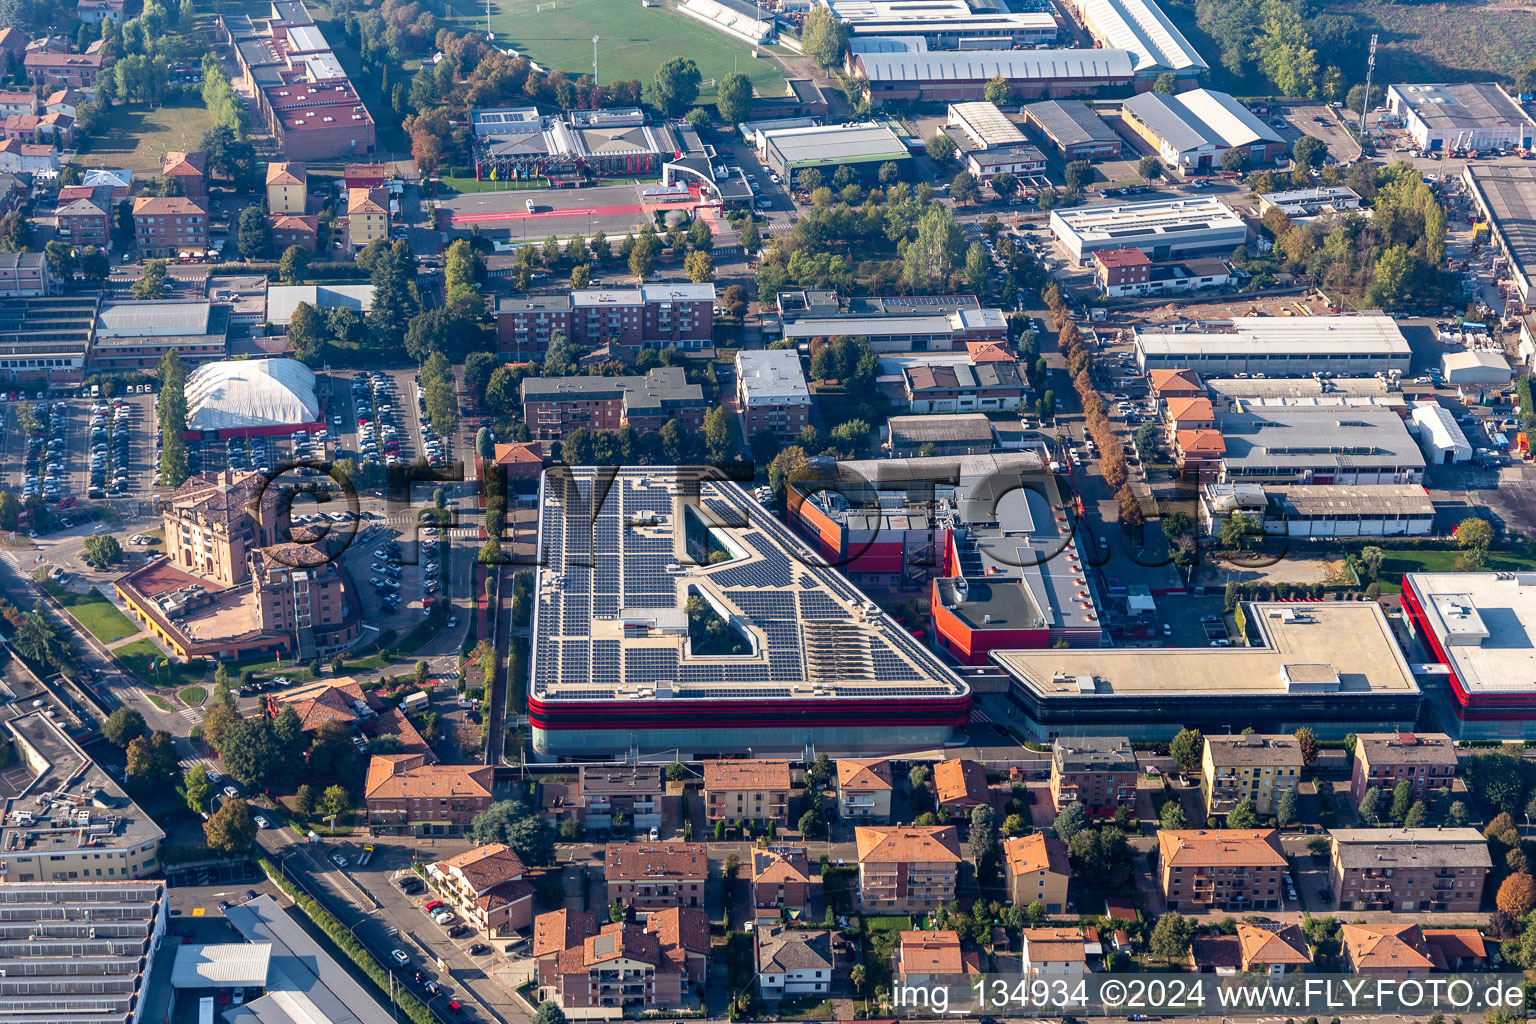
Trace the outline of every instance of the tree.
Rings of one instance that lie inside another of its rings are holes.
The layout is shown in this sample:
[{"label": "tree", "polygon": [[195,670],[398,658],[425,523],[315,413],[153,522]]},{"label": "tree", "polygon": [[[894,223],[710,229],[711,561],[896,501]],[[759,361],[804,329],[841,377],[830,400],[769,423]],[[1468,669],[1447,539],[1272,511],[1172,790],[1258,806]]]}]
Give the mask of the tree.
[{"label": "tree", "polygon": [[287,336],[296,358],[312,366],[320,365],[324,360],[324,355],[331,334],[328,325],[317,308],[308,302],[299,302],[292,313]]},{"label": "tree", "polygon": [[1189,825],[1187,816],[1178,800],[1171,797],[1164,803],[1160,813],[1160,828],[1168,830],[1180,830],[1187,829]]},{"label": "tree", "polygon": [[1183,728],[1170,743],[1170,755],[1183,771],[1194,772],[1201,764],[1204,748],[1204,738],[1199,730]]},{"label": "tree", "polygon": [[1514,814],[1519,812],[1524,790],[1521,764],[1517,759],[1502,752],[1485,752],[1472,757],[1467,763],[1463,773],[1468,789],[1485,815],[1490,817],[1500,813]]},{"label": "tree", "polygon": [[406,330],[421,308],[415,283],[416,263],[410,244],[402,240],[380,250],[373,264],[370,281],[374,288],[373,305],[366,318],[368,328],[367,339],[371,350],[379,352],[397,352],[403,349]]},{"label": "tree", "polygon": [[750,119],[753,93],[752,81],[745,75],[738,72],[732,72],[721,79],[717,87],[717,99],[716,104],[722,121],[729,125],[734,125]]},{"label": "tree", "polygon": [[80,274],[92,282],[99,283],[105,279],[110,273],[111,267],[110,260],[99,246],[86,246],[81,252],[77,260],[77,268]]},{"label": "tree", "polygon": [[946,165],[955,159],[959,149],[954,142],[942,132],[937,132],[925,142],[925,152],[929,158],[942,165]]},{"label": "tree", "polygon": [[147,727],[142,714],[134,708],[120,707],[109,716],[102,727],[102,734],[107,740],[120,748],[125,748],[133,741],[146,733]]},{"label": "tree", "polygon": [[297,812],[306,817],[313,814],[317,805],[315,786],[308,784],[304,784],[299,786],[296,792],[294,804]]},{"label": "tree", "polygon": [[1363,823],[1373,825],[1379,820],[1379,807],[1381,800],[1381,791],[1378,787],[1372,786],[1363,795],[1357,807],[1357,815]]},{"label": "tree", "polygon": [[1072,801],[1065,804],[1057,814],[1053,822],[1053,826],[1059,838],[1068,843],[1079,833],[1088,827],[1088,823],[1086,811],[1079,801]]},{"label": "tree", "polygon": [[127,774],[137,782],[152,784],[163,783],[177,769],[178,759],[173,739],[168,732],[157,731],[147,736],[140,735],[127,745]]},{"label": "tree", "polygon": [[1410,808],[1403,821],[1404,828],[1421,828],[1427,824],[1428,808],[1424,800],[1416,800]]},{"label": "tree", "polygon": [[274,747],[270,721],[263,714],[252,718],[235,718],[223,735],[218,748],[221,759],[233,777],[249,788],[257,788],[265,784],[277,765],[277,754]]},{"label": "tree", "polygon": [[1148,181],[1153,181],[1161,177],[1162,166],[1158,157],[1151,155],[1140,157],[1138,164],[1138,173],[1141,178]]},{"label": "tree", "polygon": [[687,254],[684,261],[685,272],[691,282],[696,283],[704,283],[713,279],[715,270],[711,255],[708,251],[697,250]]},{"label": "tree", "polygon": [[950,195],[954,202],[964,204],[968,204],[974,201],[979,194],[980,189],[975,176],[967,171],[961,171],[955,175],[951,182]]},{"label": "tree", "polygon": [[1245,797],[1232,807],[1226,817],[1225,827],[1229,829],[1255,829],[1258,825],[1259,821],[1255,806],[1251,798]]},{"label": "tree", "polygon": [[1536,882],[1529,873],[1516,873],[1507,877],[1497,891],[1496,904],[1499,909],[1517,918],[1522,918],[1536,906]]},{"label": "tree", "polygon": [[1304,135],[1293,144],[1293,158],[1298,165],[1311,168],[1321,167],[1327,155],[1327,148],[1325,143],[1318,139],[1309,135]]},{"label": "tree", "polygon": [[268,220],[264,208],[257,206],[250,206],[241,211],[237,224],[237,242],[241,255],[248,260],[255,260],[265,255],[270,248],[272,239]]},{"label": "tree", "polygon": [[228,854],[241,854],[249,850],[257,835],[257,827],[252,819],[247,801],[241,799],[228,799],[220,807],[203,825],[207,847]]},{"label": "tree", "polygon": [[1455,537],[1458,545],[1464,552],[1458,559],[1456,567],[1462,571],[1477,571],[1483,566],[1494,537],[1492,528],[1488,521],[1479,517],[1473,516],[1463,519],[1456,528]]},{"label": "tree", "polygon": [[792,445],[781,449],[773,457],[769,465],[769,483],[776,496],[781,497],[785,494],[787,484],[806,475],[810,467],[810,462],[804,450],[797,446]]},{"label": "tree", "polygon": [[573,267],[571,275],[571,285],[573,289],[583,289],[589,286],[591,275],[591,270],[590,265],[584,264]]},{"label": "tree", "polygon": [[103,569],[121,560],[123,553],[120,545],[116,538],[109,534],[98,534],[87,537],[83,544],[83,553],[88,564],[99,569]]},{"label": "tree", "polygon": [[1308,726],[1302,726],[1295,731],[1294,736],[1298,744],[1298,750],[1305,766],[1309,766],[1317,760],[1319,750],[1315,734],[1312,728]]},{"label": "tree", "polygon": [[981,805],[974,808],[971,815],[968,846],[973,862],[979,871],[983,862],[994,855],[998,844],[995,814],[990,806]]},{"label": "tree", "polygon": [[849,979],[856,992],[861,992],[867,980],[867,970],[864,964],[860,963],[856,963],[850,970]]},{"label": "tree", "polygon": [[1064,168],[1064,182],[1068,190],[1074,193],[1081,192],[1085,184],[1092,180],[1092,167],[1089,161],[1080,159],[1067,162]]},{"label": "tree", "polygon": [[140,276],[131,287],[131,293],[134,298],[152,300],[165,298],[167,293],[166,261],[161,258],[147,261]]},{"label": "tree", "polygon": [[1385,557],[1385,552],[1382,548],[1375,546],[1365,546],[1356,557],[1356,567],[1361,578],[1371,582],[1376,581],[1379,577],[1381,567]]},{"label": "tree", "polygon": [[1149,947],[1153,953],[1170,962],[1183,959],[1188,953],[1193,935],[1193,924],[1177,912],[1166,912],[1158,918],[1152,931],[1149,942]]},{"label": "tree", "polygon": [[1249,539],[1259,533],[1258,523],[1253,517],[1240,513],[1229,513],[1222,524],[1219,539],[1223,547],[1232,550],[1240,550],[1248,543]]},{"label": "tree", "polygon": [[1220,160],[1220,165],[1223,170],[1232,173],[1241,173],[1246,169],[1247,153],[1244,149],[1232,148],[1222,153]]},{"label": "tree", "polygon": [[815,838],[821,836],[823,821],[815,809],[808,809],[802,814],[797,823],[798,829],[805,838]]},{"label": "tree", "polygon": [[1153,90],[1157,94],[1172,95],[1178,91],[1177,77],[1171,72],[1165,72],[1158,75],[1154,81]]},{"label": "tree", "polygon": [[1018,814],[1009,814],[1003,822],[1002,831],[1010,837],[1022,836],[1028,832],[1030,827],[1022,815]]},{"label": "tree", "polygon": [[288,247],[279,259],[279,275],[282,282],[289,285],[303,285],[307,280],[310,258],[309,253],[302,247],[296,244]]},{"label": "tree", "polygon": [[1298,812],[1298,799],[1296,787],[1292,787],[1285,790],[1277,804],[1276,821],[1280,828],[1288,828],[1296,823]]},{"label": "tree", "polygon": [[984,89],[984,99],[989,102],[1001,107],[1009,105],[1015,98],[1010,83],[1000,75],[988,81]]},{"label": "tree", "polygon": [[916,238],[902,248],[902,280],[911,289],[943,288],[962,260],[967,246],[963,230],[948,207],[935,205],[922,214],[918,222]]},{"label": "tree", "polygon": [[657,68],[650,87],[649,97],[653,105],[667,116],[676,116],[693,104],[699,93],[701,77],[698,67],[693,60],[681,57],[673,57]]},{"label": "tree", "polygon": [[567,1018],[563,1011],[558,1004],[552,1001],[545,1001],[539,1005],[532,1019],[532,1024],[567,1024]]},{"label": "tree", "polygon": [[188,808],[192,813],[201,814],[208,808],[210,798],[213,792],[213,785],[208,776],[206,767],[199,763],[192,766],[184,773],[181,792]]},{"label": "tree", "polygon": [[[1018,192],[1019,186],[1018,180],[1011,172],[1001,171],[991,178],[990,184],[994,194],[1001,198],[1008,199]],[[991,237],[996,238],[998,231],[993,231],[994,226],[1000,230],[1000,225],[996,220],[996,215],[992,214],[987,218],[986,229]]]},{"label": "tree", "polygon": [[332,785],[326,788],[321,798],[319,808],[325,818],[339,818],[350,812],[352,807],[351,798],[347,790],[339,785]]},{"label": "tree", "polygon": [[842,57],[847,42],[846,29],[833,15],[831,9],[819,4],[811,10],[802,27],[801,38],[802,52],[818,66],[824,69],[833,67]]},{"label": "tree", "polygon": [[1464,827],[1470,819],[1470,813],[1465,801],[1458,800],[1451,803],[1446,813],[1446,823],[1453,827]]},{"label": "tree", "polygon": [[1394,788],[1390,812],[1392,820],[1400,823],[1404,821],[1413,801],[1413,784],[1404,778],[1398,782]]}]

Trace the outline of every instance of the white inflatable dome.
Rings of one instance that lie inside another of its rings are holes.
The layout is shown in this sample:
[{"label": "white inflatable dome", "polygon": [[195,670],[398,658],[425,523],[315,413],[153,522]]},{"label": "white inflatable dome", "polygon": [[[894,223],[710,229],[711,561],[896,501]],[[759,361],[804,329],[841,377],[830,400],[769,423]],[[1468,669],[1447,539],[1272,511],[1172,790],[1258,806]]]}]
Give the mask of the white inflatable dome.
[{"label": "white inflatable dome", "polygon": [[189,430],[219,431],[280,426],[299,426],[316,423],[320,418],[319,404],[315,395],[315,374],[300,362],[290,359],[264,359],[211,362],[198,367],[187,379],[186,390]]}]

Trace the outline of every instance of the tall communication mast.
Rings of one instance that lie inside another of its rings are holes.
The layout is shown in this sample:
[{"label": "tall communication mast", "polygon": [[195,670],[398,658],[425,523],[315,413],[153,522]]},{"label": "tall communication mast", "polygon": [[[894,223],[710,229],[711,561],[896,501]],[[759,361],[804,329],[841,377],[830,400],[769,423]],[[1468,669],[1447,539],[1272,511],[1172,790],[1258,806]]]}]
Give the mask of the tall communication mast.
[{"label": "tall communication mast", "polygon": [[1362,148],[1365,140],[1367,114],[1371,107],[1371,85],[1376,58],[1376,51],[1378,35],[1373,33],[1370,40],[1365,93],[1360,114],[1359,127]]}]

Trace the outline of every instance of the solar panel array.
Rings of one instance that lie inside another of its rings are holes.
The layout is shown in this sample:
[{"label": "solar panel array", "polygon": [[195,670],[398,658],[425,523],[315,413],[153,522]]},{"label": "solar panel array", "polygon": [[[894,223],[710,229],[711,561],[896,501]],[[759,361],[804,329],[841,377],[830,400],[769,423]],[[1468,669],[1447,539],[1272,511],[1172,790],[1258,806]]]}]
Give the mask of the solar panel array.
[{"label": "solar panel array", "polygon": [[[680,486],[677,476],[653,469],[620,470],[593,516],[594,471],[577,469],[561,482],[546,478],[539,525],[546,566],[538,572],[531,676],[534,692],[547,699],[608,699],[651,686],[680,698],[802,697],[812,676],[828,685],[858,684],[858,694],[949,694],[962,684],[922,645],[888,620],[861,621],[862,594],[834,570],[806,565],[790,554],[804,549],[795,536],[734,484],[706,480],[695,487]],[[677,634],[621,633],[613,624],[621,615],[644,622],[646,610],[679,609],[690,592],[706,592],[751,628],[753,653],[720,657],[690,656]],[[698,494],[696,510],[736,557],[714,565],[697,565],[678,555],[683,516],[674,514],[676,504],[693,496]],[[813,643],[816,672],[808,670],[806,623],[826,623]],[[875,683],[917,683],[891,690]]]}]

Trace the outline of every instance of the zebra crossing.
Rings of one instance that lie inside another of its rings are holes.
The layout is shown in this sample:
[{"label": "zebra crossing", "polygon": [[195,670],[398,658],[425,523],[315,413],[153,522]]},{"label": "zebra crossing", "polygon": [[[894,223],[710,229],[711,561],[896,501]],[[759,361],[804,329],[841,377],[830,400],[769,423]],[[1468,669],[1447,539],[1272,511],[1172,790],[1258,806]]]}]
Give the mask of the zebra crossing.
[{"label": "zebra crossing", "polygon": [[179,764],[183,771],[187,770],[196,765],[201,765],[206,771],[215,772],[219,771],[218,767],[211,759],[204,757],[189,757],[181,760]]}]

